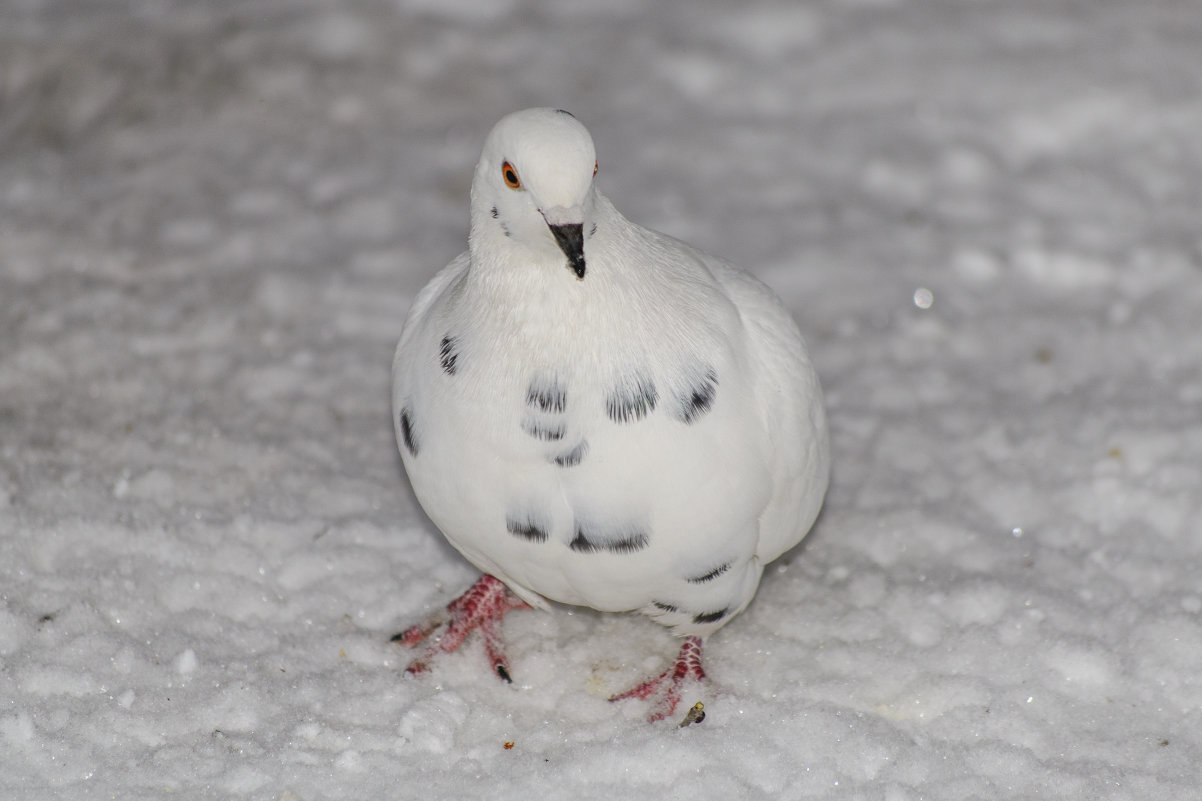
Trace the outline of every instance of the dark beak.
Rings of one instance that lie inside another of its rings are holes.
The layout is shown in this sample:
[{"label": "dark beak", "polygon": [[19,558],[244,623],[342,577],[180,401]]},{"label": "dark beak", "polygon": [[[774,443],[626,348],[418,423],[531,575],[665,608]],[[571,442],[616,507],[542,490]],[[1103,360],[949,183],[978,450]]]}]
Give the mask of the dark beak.
[{"label": "dark beak", "polygon": [[583,223],[570,223],[572,224],[549,225],[550,230],[561,249],[568,258],[568,266],[576,275],[578,279],[583,279],[586,270],[586,266],[583,247]]}]

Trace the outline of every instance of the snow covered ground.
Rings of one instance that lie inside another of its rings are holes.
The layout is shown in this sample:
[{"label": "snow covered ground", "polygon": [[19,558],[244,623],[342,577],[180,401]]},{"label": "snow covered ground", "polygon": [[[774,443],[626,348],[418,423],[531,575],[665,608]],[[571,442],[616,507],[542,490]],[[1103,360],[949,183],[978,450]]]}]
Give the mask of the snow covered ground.
[{"label": "snow covered ground", "polygon": [[[786,3],[386,0],[3,0],[0,4],[0,797],[15,799],[669,799],[1188,799],[1202,791],[1202,5],[1176,0],[818,0]],[[605,697],[666,664],[677,644],[648,620],[564,608],[505,620],[515,685],[498,682],[474,642],[417,680],[388,636],[446,603],[476,577],[419,512],[396,456],[387,398],[391,353],[413,293],[465,245],[469,177],[486,132],[501,114],[532,104],[572,109],[597,139],[603,189],[627,216],[747,265],[782,292],[805,332],[828,395],[836,472],[824,515],[807,541],[770,568],[752,608],[707,643],[706,722],[686,728],[645,723],[646,706]]]}]

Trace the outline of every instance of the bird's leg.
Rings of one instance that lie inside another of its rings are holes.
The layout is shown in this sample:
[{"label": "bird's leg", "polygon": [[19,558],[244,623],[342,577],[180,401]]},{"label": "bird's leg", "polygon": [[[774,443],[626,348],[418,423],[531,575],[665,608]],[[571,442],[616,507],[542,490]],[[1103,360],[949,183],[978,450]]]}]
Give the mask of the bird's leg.
[{"label": "bird's leg", "polygon": [[426,648],[405,668],[408,674],[417,674],[428,671],[432,660],[439,654],[456,651],[473,629],[480,629],[490,663],[498,676],[508,682],[512,682],[500,632],[500,624],[505,614],[514,609],[529,608],[527,604],[509,591],[503,583],[491,575],[484,575],[464,593],[447,605],[445,612],[393,636],[390,641],[411,647],[427,640]]},{"label": "bird's leg", "polygon": [[646,699],[652,696],[659,696],[649,720],[654,723],[673,714],[681,698],[682,685],[690,679],[704,681],[706,677],[702,664],[702,641],[700,637],[690,636],[683,643],[674,664],[662,673],[627,690],[610,698],[611,702],[633,698]]}]

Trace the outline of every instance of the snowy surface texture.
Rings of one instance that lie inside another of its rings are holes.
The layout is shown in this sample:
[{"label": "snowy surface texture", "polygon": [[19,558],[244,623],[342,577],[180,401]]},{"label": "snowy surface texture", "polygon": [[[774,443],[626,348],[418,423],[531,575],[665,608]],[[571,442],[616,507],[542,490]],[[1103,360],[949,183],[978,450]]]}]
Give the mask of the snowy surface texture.
[{"label": "snowy surface texture", "polygon": [[[278,800],[452,798],[1197,799],[1202,731],[1202,5],[1171,0],[824,0],[778,3],[414,0],[137,2],[4,0],[0,15],[0,798],[237,798]],[[606,695],[665,665],[678,644],[649,620],[568,609],[511,615],[504,624],[516,684],[499,683],[473,642],[418,680],[402,676],[408,657],[388,636],[443,605],[476,577],[418,510],[398,462],[387,405],[390,357],[413,293],[465,245],[470,174],[487,130],[506,111],[541,104],[571,108],[595,134],[603,189],[629,217],[747,265],[782,293],[804,330],[828,394],[836,470],[825,513],[808,541],[772,566],[751,609],[708,641],[705,723],[647,725],[645,704],[608,704]]]}]

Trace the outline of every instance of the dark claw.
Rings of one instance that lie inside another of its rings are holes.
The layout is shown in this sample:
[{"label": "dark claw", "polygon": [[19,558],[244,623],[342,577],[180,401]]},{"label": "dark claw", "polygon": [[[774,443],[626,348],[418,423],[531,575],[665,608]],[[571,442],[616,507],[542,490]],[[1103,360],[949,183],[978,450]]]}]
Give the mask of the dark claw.
[{"label": "dark claw", "polygon": [[512,684],[512,679],[506,666],[502,664],[495,665],[495,670],[499,677],[508,683]]}]

